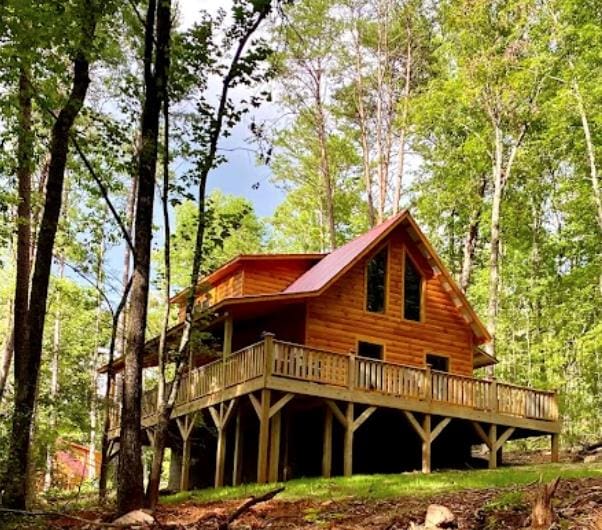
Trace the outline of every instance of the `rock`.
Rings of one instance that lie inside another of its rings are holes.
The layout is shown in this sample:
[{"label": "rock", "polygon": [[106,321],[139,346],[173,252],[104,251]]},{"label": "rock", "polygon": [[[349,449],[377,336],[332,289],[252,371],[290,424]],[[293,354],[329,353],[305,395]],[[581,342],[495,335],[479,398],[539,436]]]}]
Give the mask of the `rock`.
[{"label": "rock", "polygon": [[156,522],[153,516],[146,512],[141,510],[134,510],[124,515],[113,521],[114,524],[129,525],[134,528],[138,527],[142,527],[152,525]]},{"label": "rock", "polygon": [[446,507],[441,505],[431,504],[427,509],[426,517],[424,525],[424,529],[432,529],[453,528],[456,526],[454,514]]},{"label": "rock", "polygon": [[602,462],[602,452],[595,452],[595,453],[588,455],[585,456],[583,460],[584,463],[595,463]]}]

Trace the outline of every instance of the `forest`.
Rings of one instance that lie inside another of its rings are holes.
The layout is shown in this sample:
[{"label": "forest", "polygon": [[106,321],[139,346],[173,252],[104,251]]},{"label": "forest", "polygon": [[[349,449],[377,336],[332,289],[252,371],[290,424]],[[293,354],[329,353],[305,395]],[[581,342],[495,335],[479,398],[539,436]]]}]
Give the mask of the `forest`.
[{"label": "forest", "polygon": [[[115,492],[118,513],[156,504],[163,475],[166,428],[186,361],[195,310],[194,289],[200,278],[241,253],[329,252],[407,207],[420,225],[494,338],[487,352],[499,359],[494,376],[519,384],[559,391],[564,448],[602,441],[602,5],[596,0],[237,0],[203,3],[181,0],[5,0],[0,2],[0,483],[1,505],[21,510],[60,490],[52,457],[64,442],[85,446],[92,461],[81,487],[104,499]],[[159,386],[160,425],[153,451],[142,450],[139,434],[144,341],[159,335],[159,367],[152,377]],[[122,355],[126,356],[119,464],[113,471],[108,467],[108,398],[115,374],[97,371]],[[166,347],[166,334],[176,317],[169,301],[174,294],[187,289],[183,335],[176,349]],[[264,196],[276,194],[279,202],[267,215]],[[242,152],[247,162],[242,168],[231,161]]]}]

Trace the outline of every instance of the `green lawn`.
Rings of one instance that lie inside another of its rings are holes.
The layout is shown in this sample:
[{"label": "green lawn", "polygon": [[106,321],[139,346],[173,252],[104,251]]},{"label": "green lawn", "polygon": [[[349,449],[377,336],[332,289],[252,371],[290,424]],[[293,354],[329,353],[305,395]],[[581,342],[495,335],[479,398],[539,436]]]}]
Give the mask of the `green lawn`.
[{"label": "green lawn", "polygon": [[[287,489],[277,498],[288,500],[307,498],[318,500],[341,499],[348,497],[383,499],[405,496],[420,496],[437,494],[466,489],[482,489],[492,487],[505,487],[528,484],[537,481],[541,476],[545,482],[559,475],[565,478],[602,478],[602,465],[566,464],[545,464],[534,466],[506,467],[494,470],[449,471],[437,472],[427,475],[418,472],[410,473],[379,475],[357,475],[350,478],[339,477],[330,479],[297,479],[284,484]],[[178,503],[190,500],[198,502],[238,499],[263,493],[275,488],[275,484],[265,485],[250,484],[238,487],[228,487],[177,493],[162,497],[163,503]]]}]

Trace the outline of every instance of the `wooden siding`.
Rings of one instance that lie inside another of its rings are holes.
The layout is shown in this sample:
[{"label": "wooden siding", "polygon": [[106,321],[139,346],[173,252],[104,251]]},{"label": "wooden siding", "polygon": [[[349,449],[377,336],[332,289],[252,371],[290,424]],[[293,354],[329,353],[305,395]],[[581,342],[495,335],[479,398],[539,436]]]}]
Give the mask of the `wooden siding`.
[{"label": "wooden siding", "polygon": [[[216,304],[226,298],[236,297],[248,295],[271,294],[283,291],[287,287],[296,279],[315,264],[316,259],[288,259],[277,258],[270,260],[244,261],[240,266],[222,278],[209,290],[197,297],[197,304],[205,302],[211,306]],[[185,302],[179,306],[179,321],[183,320],[184,316]]]},{"label": "wooden siding", "polygon": [[[210,306],[215,304],[226,298],[243,295],[243,281],[244,275],[242,267],[234,270],[209,290],[204,292],[197,297],[196,302],[198,304],[206,303]],[[185,304],[185,299],[184,303],[180,304],[178,316],[180,321],[184,320]]]},{"label": "wooden siding", "polygon": [[[472,332],[454,306],[452,301],[425,260],[402,228],[398,228],[388,239],[389,256],[388,267],[388,288],[386,309],[384,313],[371,313],[365,310],[365,270],[368,257],[357,264],[322,295],[307,302],[307,322],[305,343],[312,347],[344,352],[356,351],[358,340],[370,341],[384,345],[384,360],[409,365],[424,366],[426,352],[450,357],[450,372],[465,375],[472,375]],[[403,303],[403,263],[406,250],[423,273],[423,317],[421,323],[402,319]]]},{"label": "wooden siding", "polygon": [[292,260],[278,259],[268,261],[266,260],[246,263],[244,269],[243,295],[265,294],[281,292],[300,276],[315,264],[315,260],[308,260],[296,259]]}]

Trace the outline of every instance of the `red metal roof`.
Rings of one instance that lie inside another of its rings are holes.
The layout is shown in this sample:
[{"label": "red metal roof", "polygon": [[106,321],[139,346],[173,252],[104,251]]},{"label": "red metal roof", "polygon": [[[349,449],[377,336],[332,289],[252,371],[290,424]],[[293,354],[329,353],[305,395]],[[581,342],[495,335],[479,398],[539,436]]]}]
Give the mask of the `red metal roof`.
[{"label": "red metal roof", "polygon": [[360,255],[371,248],[373,244],[377,243],[386,232],[393,227],[406,215],[407,211],[404,210],[346,244],[336,249],[327,255],[320,261],[291,284],[283,293],[303,293],[317,291],[321,289],[347,267],[353,263]]}]

